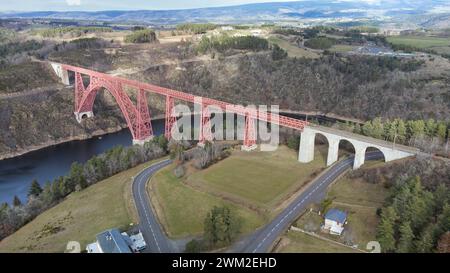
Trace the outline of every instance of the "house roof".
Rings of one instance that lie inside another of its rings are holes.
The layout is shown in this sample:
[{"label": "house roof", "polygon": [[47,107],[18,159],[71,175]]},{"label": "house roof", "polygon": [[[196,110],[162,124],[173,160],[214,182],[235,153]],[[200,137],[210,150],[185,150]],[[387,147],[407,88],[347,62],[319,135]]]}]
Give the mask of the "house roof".
[{"label": "house roof", "polygon": [[345,222],[347,217],[347,213],[343,211],[336,209],[331,209],[326,213],[325,218],[331,220],[341,223],[343,223]]},{"label": "house roof", "polygon": [[101,233],[96,236],[97,241],[103,253],[131,253],[130,249],[123,236],[117,229],[111,229],[105,231]]}]

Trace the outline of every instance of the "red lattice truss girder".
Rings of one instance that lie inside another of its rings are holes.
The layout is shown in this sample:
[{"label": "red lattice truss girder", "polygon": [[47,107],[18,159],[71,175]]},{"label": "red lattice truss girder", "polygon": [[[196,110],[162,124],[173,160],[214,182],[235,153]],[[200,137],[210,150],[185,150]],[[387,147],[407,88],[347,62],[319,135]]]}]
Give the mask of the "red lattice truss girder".
[{"label": "red lattice truss girder", "polygon": [[[174,99],[192,103],[196,102],[194,95],[150,84],[114,76],[98,72],[83,68],[62,64],[64,70],[75,72],[75,112],[83,112],[92,111],[93,104],[95,99],[96,93],[100,88],[105,88],[113,95],[125,117],[134,139],[144,139],[152,135],[150,119],[150,115],[146,106],[146,101],[145,93],[148,92],[162,95],[166,97],[166,124],[165,133],[166,137],[170,138],[170,127],[176,122],[176,118],[172,117],[172,110],[174,106]],[[249,111],[248,108],[209,98],[201,98],[202,110],[205,110],[208,105],[218,106],[224,111],[241,115],[246,116],[246,127],[250,126],[254,127],[254,121],[258,120],[302,131],[308,122],[280,115],[257,110]],[[127,86],[139,90],[138,95],[138,106],[134,105],[128,96],[123,90],[123,86]],[[202,134],[200,134],[202,139],[209,138],[210,133],[204,131],[205,126],[204,120],[209,124],[209,112],[202,114]],[[90,84],[86,89],[83,84],[82,74],[90,76]],[[256,135],[251,137],[249,134],[247,139],[256,139]],[[253,129],[246,128],[246,132],[253,132]],[[253,143],[253,141],[247,141],[247,143]]]},{"label": "red lattice truss girder", "polygon": [[246,115],[245,120],[245,129],[244,140],[243,142],[244,146],[250,147],[256,144],[257,136],[255,123],[253,118],[248,115]]},{"label": "red lattice truss girder", "polygon": [[212,142],[213,138],[211,130],[211,125],[210,121],[211,115],[210,111],[208,110],[208,106],[203,104],[202,107],[201,115],[200,119],[199,136],[199,143],[204,143],[207,141]]},{"label": "red lattice truss girder", "polygon": [[165,120],[165,137],[168,139],[172,138],[171,137],[171,131],[173,126],[176,122],[177,120],[173,113],[174,105],[174,98],[170,96],[166,96],[166,101]]}]

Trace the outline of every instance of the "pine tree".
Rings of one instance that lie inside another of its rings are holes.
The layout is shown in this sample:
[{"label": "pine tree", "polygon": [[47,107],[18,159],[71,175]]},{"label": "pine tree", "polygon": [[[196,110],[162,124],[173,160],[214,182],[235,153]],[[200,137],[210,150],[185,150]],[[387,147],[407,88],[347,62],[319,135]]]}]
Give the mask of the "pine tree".
[{"label": "pine tree", "polygon": [[440,183],[437,187],[433,194],[434,195],[435,207],[436,212],[440,213],[442,210],[445,204],[449,198],[449,193],[445,184],[444,183]]},{"label": "pine tree", "polygon": [[22,203],[20,199],[17,195],[15,195],[13,201],[13,205],[14,207],[18,207],[22,205]]},{"label": "pine tree", "polygon": [[40,185],[36,179],[34,179],[31,184],[30,187],[28,194],[28,196],[39,196],[42,192],[43,190]]},{"label": "pine tree", "polygon": [[85,180],[85,178],[83,174],[83,165],[77,162],[74,162],[71,166],[67,186],[73,191],[76,187],[76,186],[80,184],[80,180]]},{"label": "pine tree", "polygon": [[419,238],[415,243],[415,248],[417,252],[422,253],[431,253],[434,245],[434,240],[433,236],[434,230],[434,224],[429,224],[421,234]]},{"label": "pine tree", "polygon": [[362,130],[360,125],[361,124],[357,123],[354,128],[354,131],[353,132],[357,134],[361,134],[362,133],[361,130]]},{"label": "pine tree", "polygon": [[361,129],[361,130],[363,134],[364,135],[368,136],[372,136],[373,132],[373,127],[371,122],[370,121],[366,121],[363,125]]},{"label": "pine tree", "polygon": [[395,234],[394,225],[397,219],[397,215],[395,211],[392,207],[388,207],[382,210],[380,223],[377,230],[377,238],[382,248],[382,252],[390,252],[395,249],[395,243],[396,243],[394,235]]},{"label": "pine tree", "polygon": [[410,199],[408,203],[408,210],[410,214],[408,219],[410,222],[410,227],[414,230],[412,231],[418,232],[428,221],[431,214],[432,214],[434,202],[432,192],[424,191],[421,182],[420,177],[417,176],[412,179],[408,181],[411,193]]},{"label": "pine tree", "polygon": [[43,204],[47,205],[47,206],[52,204],[54,200],[52,189],[52,186],[50,182],[48,181],[47,181],[44,186],[43,191],[41,194],[40,199],[45,203]]},{"label": "pine tree", "polygon": [[441,122],[437,125],[436,134],[441,140],[445,140],[447,131],[447,125],[445,123]]},{"label": "pine tree", "polygon": [[438,215],[437,219],[437,223],[436,232],[437,236],[442,236],[440,235],[450,230],[450,205],[449,205],[446,203],[443,208],[442,211],[442,213]]},{"label": "pine tree", "polygon": [[424,135],[425,131],[425,122],[422,120],[418,120],[414,121],[411,121],[410,125],[411,135],[413,137],[419,137]]},{"label": "pine tree", "polygon": [[411,204],[412,194],[407,182],[400,184],[396,190],[396,192],[392,201],[392,205],[397,215],[401,217],[403,221],[407,221],[412,220],[413,214],[412,216]]},{"label": "pine tree", "polygon": [[428,119],[425,124],[425,132],[427,136],[431,137],[435,136],[435,134],[437,126],[436,122],[432,119]]},{"label": "pine tree", "polygon": [[405,141],[406,137],[406,135],[407,131],[406,126],[403,120],[401,119],[396,119],[397,127],[397,135],[399,140],[401,141]]},{"label": "pine tree", "polygon": [[384,135],[386,140],[393,141],[396,135],[397,131],[396,125],[395,121],[386,120],[383,126],[384,131],[383,134]]},{"label": "pine tree", "polygon": [[408,253],[412,251],[413,249],[413,243],[414,235],[409,222],[408,220],[401,225],[399,229],[400,237],[396,252],[401,253]]},{"label": "pine tree", "polygon": [[240,222],[236,215],[227,207],[217,207],[215,206],[207,215],[204,222],[204,237],[206,241],[210,247],[219,246],[223,246],[228,244],[232,242],[232,241],[240,231]]},{"label": "pine tree", "polygon": [[59,184],[57,180],[55,180],[51,185],[51,189],[53,196],[53,201],[57,201],[62,197],[62,193],[61,195]]},{"label": "pine tree", "polygon": [[372,122],[373,131],[372,132],[372,137],[380,139],[382,139],[384,134],[384,129],[383,124],[381,118],[375,118]]},{"label": "pine tree", "polygon": [[5,202],[1,204],[0,207],[0,215],[8,209],[9,209],[9,206],[7,202]]}]

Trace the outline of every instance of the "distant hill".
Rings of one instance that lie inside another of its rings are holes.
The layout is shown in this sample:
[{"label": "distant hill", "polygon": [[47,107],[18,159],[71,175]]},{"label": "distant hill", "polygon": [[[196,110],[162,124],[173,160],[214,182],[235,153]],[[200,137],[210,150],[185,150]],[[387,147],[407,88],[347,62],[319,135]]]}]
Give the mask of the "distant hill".
[{"label": "distant hill", "polygon": [[425,28],[450,28],[450,14],[442,14],[444,15],[439,15],[426,20],[421,23],[420,25]]},{"label": "distant hill", "polygon": [[439,13],[445,11],[450,12],[450,3],[446,0],[377,0],[327,0],[315,1],[305,0],[307,1],[289,2],[262,3],[223,7],[179,10],[151,10],[86,12],[80,11],[61,12],[45,11],[20,13],[14,12],[0,13],[0,18],[36,18],[59,19],[94,20],[121,22],[143,22],[160,25],[167,24],[174,24],[182,22],[202,22],[206,21],[220,23],[231,23],[275,21],[307,19],[338,19],[342,18],[357,19],[382,19],[406,16],[414,16]]}]

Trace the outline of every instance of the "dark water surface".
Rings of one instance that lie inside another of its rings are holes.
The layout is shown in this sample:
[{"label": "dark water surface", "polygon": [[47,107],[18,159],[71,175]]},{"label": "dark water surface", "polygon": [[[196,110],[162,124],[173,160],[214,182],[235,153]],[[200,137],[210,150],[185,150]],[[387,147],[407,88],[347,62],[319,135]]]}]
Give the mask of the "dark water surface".
[{"label": "dark water surface", "polygon": [[[29,187],[33,179],[37,179],[42,186],[47,181],[52,181],[56,178],[67,174],[73,162],[85,162],[95,155],[102,153],[111,148],[117,145],[132,146],[132,136],[127,128],[118,132],[86,140],[69,142],[45,148],[17,157],[0,161],[0,203],[6,202],[11,203],[16,194],[25,203]],[[152,124],[155,135],[159,135],[163,133],[164,127],[164,120],[154,120]]]}]

